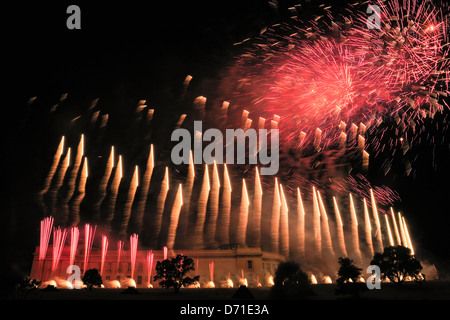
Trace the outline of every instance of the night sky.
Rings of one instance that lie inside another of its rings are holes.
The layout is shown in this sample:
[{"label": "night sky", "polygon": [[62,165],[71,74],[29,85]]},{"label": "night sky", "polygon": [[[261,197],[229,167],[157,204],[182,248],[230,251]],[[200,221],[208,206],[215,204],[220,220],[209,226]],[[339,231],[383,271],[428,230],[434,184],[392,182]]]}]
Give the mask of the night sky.
[{"label": "night sky", "polygon": [[[7,258],[1,265],[1,277],[29,273],[32,254],[39,238],[38,228],[41,217],[34,209],[35,193],[40,190],[61,135],[67,132],[66,123],[85,111],[94,99],[99,98],[100,109],[111,116],[112,126],[117,125],[116,143],[125,146],[129,137],[127,129],[127,115],[134,110],[138,101],[143,98],[159,113],[175,119],[186,110],[179,110],[175,101],[187,74],[193,75],[192,89],[195,94],[208,96],[208,92],[217,87],[225,70],[239,50],[233,43],[258,34],[262,27],[282,19],[291,3],[287,1],[279,1],[279,11],[276,15],[266,1],[166,1],[157,5],[128,2],[107,2],[95,5],[87,1],[68,2],[60,1],[53,5],[37,3],[28,4],[20,3],[7,5],[3,12],[2,22],[6,25],[2,49],[6,56],[3,61],[6,68],[7,92],[8,100],[2,105],[2,118],[5,131],[2,178],[1,229],[2,256]],[[370,179],[376,184],[384,184],[397,191],[402,199],[397,207],[405,212],[417,252],[434,263],[443,276],[450,273],[450,242],[448,235],[450,224],[449,195],[450,169],[449,133],[445,132],[443,142],[433,144],[426,142],[415,151],[419,156],[414,164],[416,171],[414,176],[406,177],[401,169],[384,176],[376,169],[383,159],[375,159],[371,164]],[[66,7],[75,3],[81,7],[81,30],[67,30],[66,25]],[[64,92],[69,94],[57,116],[60,121],[48,121],[49,110]],[[26,101],[37,95],[35,103],[29,107]],[[123,119],[123,123],[114,123],[113,119]]]}]

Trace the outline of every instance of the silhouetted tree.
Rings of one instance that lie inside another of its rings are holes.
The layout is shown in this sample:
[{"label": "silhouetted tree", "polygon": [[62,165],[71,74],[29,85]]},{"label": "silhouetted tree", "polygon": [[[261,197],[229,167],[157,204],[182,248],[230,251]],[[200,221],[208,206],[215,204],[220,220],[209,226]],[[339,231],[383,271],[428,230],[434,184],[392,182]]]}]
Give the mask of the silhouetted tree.
[{"label": "silhouetted tree", "polygon": [[88,287],[89,291],[92,291],[93,286],[97,286],[99,287],[103,284],[101,275],[100,275],[98,270],[94,268],[92,269],[90,269],[85,272],[82,279],[83,283]]},{"label": "silhouetted tree", "polygon": [[337,285],[336,290],[336,294],[350,294],[358,298],[360,293],[366,289],[365,283],[358,283],[358,279],[360,278],[362,269],[357,267],[351,259],[343,257],[338,257],[338,263],[340,267],[338,271],[338,277],[336,280]]},{"label": "silhouetted tree", "polygon": [[296,297],[309,295],[313,294],[308,278],[307,274],[302,271],[300,267],[297,263],[290,261],[285,262],[281,262],[276,270],[274,280],[274,285],[271,289],[270,296],[272,298],[279,298]]},{"label": "silhouetted tree", "polygon": [[391,246],[384,248],[383,253],[376,253],[371,261],[371,265],[375,265],[379,266],[381,273],[381,278],[384,279],[388,278],[392,282],[399,284],[403,283],[408,277],[415,281],[424,281],[424,275],[421,274],[422,267],[419,261],[411,254],[411,250],[403,246]]},{"label": "silhouetted tree", "polygon": [[200,280],[198,275],[192,278],[185,276],[189,272],[195,270],[194,265],[193,259],[183,255],[178,255],[171,259],[167,259],[162,261],[158,261],[156,267],[156,274],[154,277],[154,281],[162,279],[159,283],[160,287],[169,288],[173,287],[176,293],[178,293],[181,287],[190,285]]},{"label": "silhouetted tree", "polygon": [[357,267],[354,263],[354,261],[348,258],[340,257],[338,259],[338,263],[340,267],[338,271],[338,277],[336,281],[338,285],[344,283],[349,282],[347,281],[351,280],[351,282],[356,283],[359,278],[361,274],[362,269]]}]

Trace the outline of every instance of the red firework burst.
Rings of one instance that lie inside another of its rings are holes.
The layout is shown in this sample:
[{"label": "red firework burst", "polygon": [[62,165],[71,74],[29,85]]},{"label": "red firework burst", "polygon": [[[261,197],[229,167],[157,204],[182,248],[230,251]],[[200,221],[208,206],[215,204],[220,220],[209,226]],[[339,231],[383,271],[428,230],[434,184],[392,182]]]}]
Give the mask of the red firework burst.
[{"label": "red firework burst", "polygon": [[326,145],[336,142],[343,128],[342,124],[363,123],[368,127],[375,123],[379,124],[384,118],[401,115],[400,119],[407,129],[410,119],[422,119],[443,110],[443,102],[438,99],[448,93],[448,56],[446,16],[430,2],[424,2],[391,0],[376,2],[380,9],[380,29],[367,28],[367,14],[363,11],[352,11],[343,22],[333,21],[327,24],[328,28],[319,28],[318,24],[303,28],[282,25],[284,33],[292,31],[288,36],[268,32],[242,56],[239,62],[241,73],[240,89],[236,101],[245,97],[246,109],[257,112],[268,118],[275,114],[281,116],[280,132],[285,142],[297,142],[301,131],[311,136],[318,127],[324,132],[322,139]]}]

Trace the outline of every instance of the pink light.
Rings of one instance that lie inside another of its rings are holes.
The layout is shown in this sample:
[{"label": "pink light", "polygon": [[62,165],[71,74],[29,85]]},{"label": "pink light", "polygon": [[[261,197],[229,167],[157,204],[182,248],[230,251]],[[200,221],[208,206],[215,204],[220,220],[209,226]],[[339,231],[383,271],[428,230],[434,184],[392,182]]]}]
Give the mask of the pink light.
[{"label": "pink light", "polygon": [[41,221],[40,245],[39,252],[39,260],[44,260],[46,255],[49,241],[53,224],[55,218],[51,217],[47,217]]},{"label": "pink light", "polygon": [[210,261],[212,262],[209,262],[209,269],[210,277],[210,281],[213,282],[214,274],[214,261]]},{"label": "pink light", "polygon": [[90,251],[92,247],[93,242],[97,226],[91,227],[91,225],[89,224],[85,224],[85,247],[84,266],[84,271],[88,270],[87,265],[88,267],[88,263]]},{"label": "pink light", "polygon": [[164,260],[166,260],[168,256],[168,250],[167,246],[164,246],[163,251],[164,256]]},{"label": "pink light", "polygon": [[147,258],[148,282],[150,285],[151,281],[153,265],[154,255],[152,251],[148,251],[147,254]]},{"label": "pink light", "polygon": [[131,262],[131,278],[135,277],[134,276],[135,267],[137,251],[138,243],[138,234],[134,234],[130,236],[130,256]]},{"label": "pink light", "polygon": [[75,260],[76,253],[79,237],[79,231],[78,227],[72,227],[70,231],[71,235],[70,248],[70,256],[69,265],[73,265]]},{"label": "pink light", "polygon": [[103,275],[104,265],[106,257],[108,246],[108,239],[106,235],[102,235],[102,247],[101,262],[100,275]]},{"label": "pink light", "polygon": [[124,244],[123,241],[119,240],[118,242],[117,249],[117,270],[119,270],[119,269],[121,254]]},{"label": "pink light", "polygon": [[57,268],[60,260],[62,251],[64,247],[65,242],[67,233],[66,229],[62,230],[59,226],[58,228],[54,229],[53,236],[53,255],[52,268],[52,272],[56,271]]}]

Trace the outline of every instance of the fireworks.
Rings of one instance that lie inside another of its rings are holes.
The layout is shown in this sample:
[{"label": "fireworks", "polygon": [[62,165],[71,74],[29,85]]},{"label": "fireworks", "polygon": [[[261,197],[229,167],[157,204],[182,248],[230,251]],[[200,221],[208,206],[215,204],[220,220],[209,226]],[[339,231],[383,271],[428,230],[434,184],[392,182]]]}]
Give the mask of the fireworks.
[{"label": "fireworks", "polygon": [[131,273],[131,279],[135,278],[134,277],[135,267],[136,263],[136,259],[138,243],[138,235],[136,234],[134,234],[130,236],[130,253]]},{"label": "fireworks", "polygon": [[[238,246],[260,247],[288,258],[297,257],[318,276],[328,272],[323,262],[341,255],[352,256],[359,264],[383,249],[384,245],[402,244],[414,251],[406,221],[399,212],[397,217],[392,206],[401,198],[393,189],[375,186],[355,168],[367,173],[374,157],[400,148],[403,156],[408,153],[417,137],[418,124],[444,110],[446,105],[442,98],[448,94],[447,26],[438,9],[429,2],[403,1],[377,1],[381,9],[382,25],[380,29],[368,30],[365,24],[367,18],[358,9],[342,18],[331,14],[318,19],[311,25],[281,24],[280,28],[274,26],[245,45],[252,43],[240,57],[234,70],[239,77],[239,89],[231,94],[231,99],[210,107],[214,100],[198,95],[192,105],[192,112],[174,115],[171,128],[189,127],[193,120],[203,119],[206,127],[219,121],[210,121],[213,116],[221,119],[220,130],[232,126],[244,129],[279,129],[282,137],[281,156],[293,161],[293,167],[285,162],[278,177],[259,177],[263,166],[241,163],[195,165],[194,158],[202,158],[194,147],[185,166],[169,163],[163,141],[162,146],[151,144],[148,133],[141,145],[131,143],[129,148],[108,146],[108,154],[91,156],[88,149],[91,136],[81,134],[72,165],[69,144],[62,136],[40,195],[50,194],[49,205],[54,216],[61,219],[59,208],[63,208],[62,225],[71,227],[70,262],[74,262],[79,237],[76,224],[93,219],[110,238],[114,235],[124,238],[131,233],[130,246],[133,279],[136,258],[138,233],[143,235],[142,244],[154,250],[164,247],[164,258],[179,248],[214,249]],[[140,130],[146,131],[157,114],[140,100],[134,114]],[[85,223],[84,268],[88,266],[89,254],[94,241],[96,228]],[[52,222],[46,220],[41,227],[39,260],[45,258]],[[102,237],[102,273],[108,246],[108,237]],[[182,101],[186,99],[192,76],[187,76],[183,84]],[[149,250],[147,260],[149,278],[153,264],[153,254]],[[54,250],[64,245],[62,235],[54,240]],[[96,124],[100,111],[92,112],[90,124]],[[119,266],[123,242],[118,241],[117,260]],[[202,142],[201,133],[195,132],[192,140]],[[263,149],[259,144],[248,153],[256,154]],[[54,264],[57,265],[58,251],[54,251]],[[98,193],[93,197],[87,194],[90,189]],[[109,124],[102,120],[101,129]],[[88,154],[90,171],[88,187]],[[396,134],[388,134],[395,126]],[[386,163],[385,174],[391,169]],[[100,175],[94,170],[101,167]],[[103,156],[108,161],[100,163]],[[94,208],[92,217],[89,206]]]},{"label": "fireworks", "polygon": [[244,75],[239,85],[251,88],[247,93],[251,100],[247,107],[266,116],[279,115],[281,119],[286,140],[296,140],[302,130],[308,136],[314,136],[314,145],[328,146],[334,143],[341,133],[338,127],[340,122],[362,124],[367,127],[376,123],[379,118],[398,115],[401,110],[409,111],[402,120],[404,122],[426,116],[443,108],[438,102],[440,94],[446,96],[446,82],[448,61],[445,57],[449,49],[445,46],[447,27],[440,14],[440,10],[428,2],[392,0],[386,3],[374,1],[381,9],[382,24],[379,29],[371,30],[366,27],[367,14],[356,6],[346,16],[344,22],[332,16],[330,21],[303,27],[284,23],[277,31],[263,33],[238,61]]},{"label": "fireworks", "polygon": [[108,248],[108,238],[106,235],[102,235],[102,245],[101,258],[100,275],[103,275],[104,266],[106,258],[106,256]]},{"label": "fireworks", "polygon": [[[367,173],[370,157],[386,156],[385,173],[389,172],[394,157],[399,156],[407,175],[413,172],[412,161],[407,153],[414,144],[420,143],[424,122],[447,109],[449,56],[447,15],[430,1],[391,0],[387,1],[372,1],[371,5],[378,5],[381,11],[380,28],[367,29],[367,3],[354,2],[340,15],[334,14],[331,8],[323,9],[323,15],[317,20],[304,22],[295,9],[291,20],[269,27],[263,34],[241,44],[244,53],[240,55],[235,66],[230,68],[229,77],[223,81],[226,90],[233,82],[237,84],[230,93],[235,104],[245,106],[245,120],[253,116],[273,119],[280,130],[281,145],[285,155],[281,157],[281,165],[288,169],[282,173],[300,183],[311,170],[317,170],[317,164],[327,163],[329,172],[319,184],[327,183],[327,178],[337,178],[333,171],[349,161],[360,170]],[[320,162],[313,155],[327,159]],[[440,127],[444,130],[447,126],[445,121]]]}]

